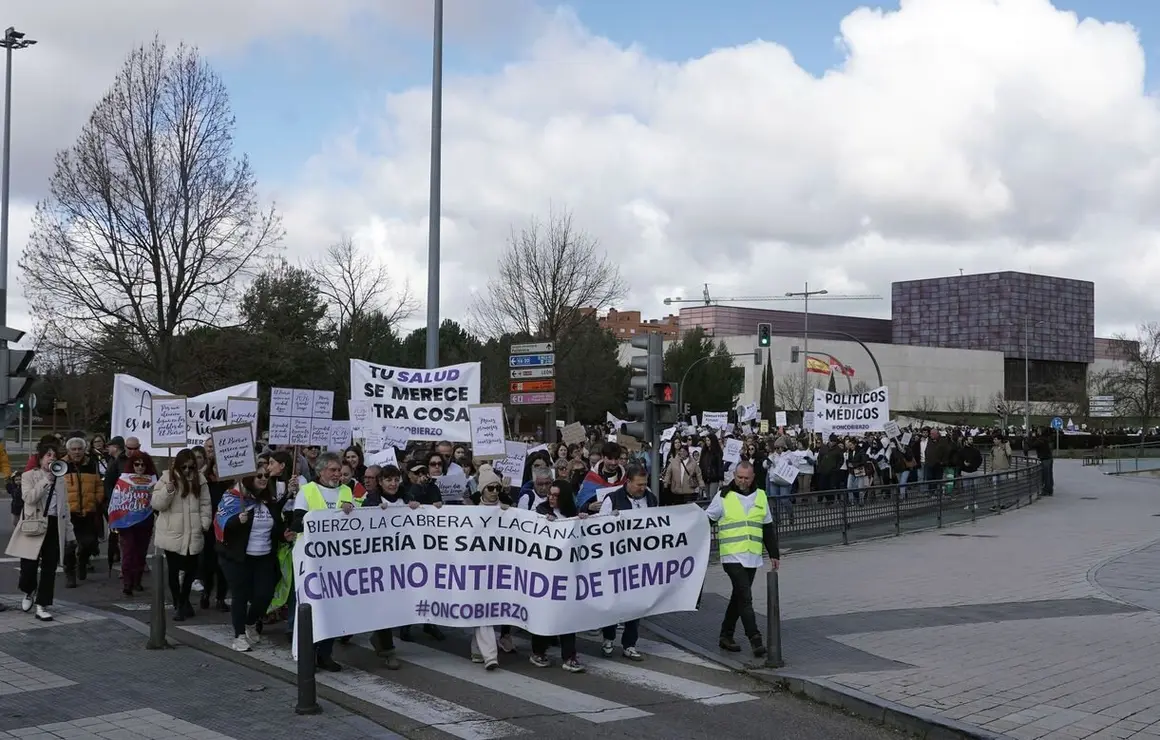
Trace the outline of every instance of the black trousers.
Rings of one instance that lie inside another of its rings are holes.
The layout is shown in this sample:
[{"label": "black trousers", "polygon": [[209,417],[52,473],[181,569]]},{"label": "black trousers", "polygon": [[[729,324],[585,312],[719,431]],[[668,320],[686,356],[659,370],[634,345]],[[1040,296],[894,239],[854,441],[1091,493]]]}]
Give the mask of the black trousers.
[{"label": "black trousers", "polygon": [[224,601],[228,588],[228,583],[225,575],[219,563],[217,552],[214,546],[215,538],[214,530],[210,529],[204,533],[204,539],[205,545],[199,557],[199,577],[204,589],[203,594],[212,594],[216,601]]},{"label": "black trousers", "polygon": [[199,555],[180,554],[165,550],[165,554],[168,582],[175,608],[178,608],[189,602],[192,589],[193,581],[197,574]]},{"label": "black trousers", "polygon": [[[558,635],[562,659],[566,661],[576,656],[576,637],[574,633]],[[533,635],[531,636],[532,652],[537,655],[545,655],[550,646],[550,642],[551,638],[543,636]]]},{"label": "black trousers", "polygon": [[59,524],[56,516],[50,516],[47,521],[48,527],[37,559],[29,559],[21,558],[18,587],[21,592],[27,595],[35,594],[35,604],[46,607],[53,605],[56,570],[60,561]]},{"label": "black trousers", "polygon": [[227,577],[232,598],[231,605],[231,619],[236,637],[245,634],[245,627],[257,625],[266,614],[281,576],[278,560],[274,553],[257,556],[246,555],[244,560],[238,561],[223,558],[219,561]]},{"label": "black trousers", "polygon": [[751,638],[760,635],[753,606],[752,593],[752,584],[757,572],[757,568],[747,568],[737,563],[724,563],[722,566],[731,583],[731,596],[723,620],[720,633],[722,637],[732,638],[735,632],[737,621],[741,620],[746,636]]},{"label": "black trousers", "polygon": [[1048,496],[1053,495],[1054,482],[1053,469],[1053,458],[1040,459],[1041,466],[1042,486],[1043,494]]},{"label": "black trousers", "polygon": [[65,573],[77,574],[83,578],[90,559],[99,552],[99,539],[102,528],[101,517],[99,513],[94,512],[87,514],[71,514],[70,518],[74,532],[75,540],[66,544],[63,560]]}]

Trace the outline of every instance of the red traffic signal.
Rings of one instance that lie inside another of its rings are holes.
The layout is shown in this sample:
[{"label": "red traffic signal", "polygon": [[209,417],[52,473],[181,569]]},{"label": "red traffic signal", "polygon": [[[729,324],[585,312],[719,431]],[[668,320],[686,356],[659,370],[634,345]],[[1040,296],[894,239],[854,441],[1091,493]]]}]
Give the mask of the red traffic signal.
[{"label": "red traffic signal", "polygon": [[672,383],[659,383],[654,385],[654,398],[656,403],[665,404],[676,404],[676,384]]}]

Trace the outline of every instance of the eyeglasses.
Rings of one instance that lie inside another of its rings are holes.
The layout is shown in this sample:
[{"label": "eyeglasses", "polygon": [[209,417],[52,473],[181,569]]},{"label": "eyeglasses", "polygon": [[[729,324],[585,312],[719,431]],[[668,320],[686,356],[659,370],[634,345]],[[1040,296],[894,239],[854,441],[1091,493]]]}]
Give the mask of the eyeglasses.
[{"label": "eyeglasses", "polygon": [[429,468],[442,468],[442,462],[440,461],[430,461],[428,465]]},{"label": "eyeglasses", "polygon": [[182,467],[182,469],[186,472],[191,472],[195,470],[195,466],[191,464],[187,464]]},{"label": "eyeglasses", "polygon": [[268,474],[259,474],[254,476],[255,481],[256,480],[266,480],[270,477],[269,476]]},{"label": "eyeglasses", "polygon": [[493,484],[485,487],[483,491],[490,492],[498,492],[502,489],[497,485]]}]

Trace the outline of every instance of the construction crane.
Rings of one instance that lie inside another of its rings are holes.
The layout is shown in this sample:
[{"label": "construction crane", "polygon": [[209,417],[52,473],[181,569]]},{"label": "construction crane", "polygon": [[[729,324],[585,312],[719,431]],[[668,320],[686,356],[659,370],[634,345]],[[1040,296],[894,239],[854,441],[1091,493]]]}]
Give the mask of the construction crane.
[{"label": "construction crane", "polygon": [[788,293],[782,296],[743,296],[719,298],[714,299],[711,295],[709,289],[709,284],[705,283],[703,289],[702,297],[698,299],[677,297],[673,298],[665,298],[663,302],[665,305],[697,303],[708,306],[725,302],[765,302],[798,301],[804,300],[808,303],[809,299],[818,300],[882,300],[880,295],[861,295],[829,294],[827,290],[815,291],[809,291],[807,283],[807,292]]}]

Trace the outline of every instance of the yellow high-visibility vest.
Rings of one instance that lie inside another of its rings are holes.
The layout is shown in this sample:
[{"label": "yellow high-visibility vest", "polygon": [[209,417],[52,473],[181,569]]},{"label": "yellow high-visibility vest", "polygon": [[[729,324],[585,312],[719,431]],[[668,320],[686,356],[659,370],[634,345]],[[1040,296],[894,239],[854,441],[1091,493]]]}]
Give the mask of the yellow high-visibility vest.
[{"label": "yellow high-visibility vest", "polygon": [[727,494],[722,497],[722,505],[724,514],[717,524],[719,552],[720,556],[746,554],[761,555],[763,547],[763,525],[769,507],[765,490],[758,489],[752,506],[747,513],[738,495]]},{"label": "yellow high-visibility vest", "polygon": [[[309,510],[327,510],[329,507],[320,487],[317,483],[311,482],[302,487],[301,492],[304,496]],[[344,485],[339,487],[339,493],[336,508],[340,508],[344,503],[354,503],[352,490],[347,486]]]}]

